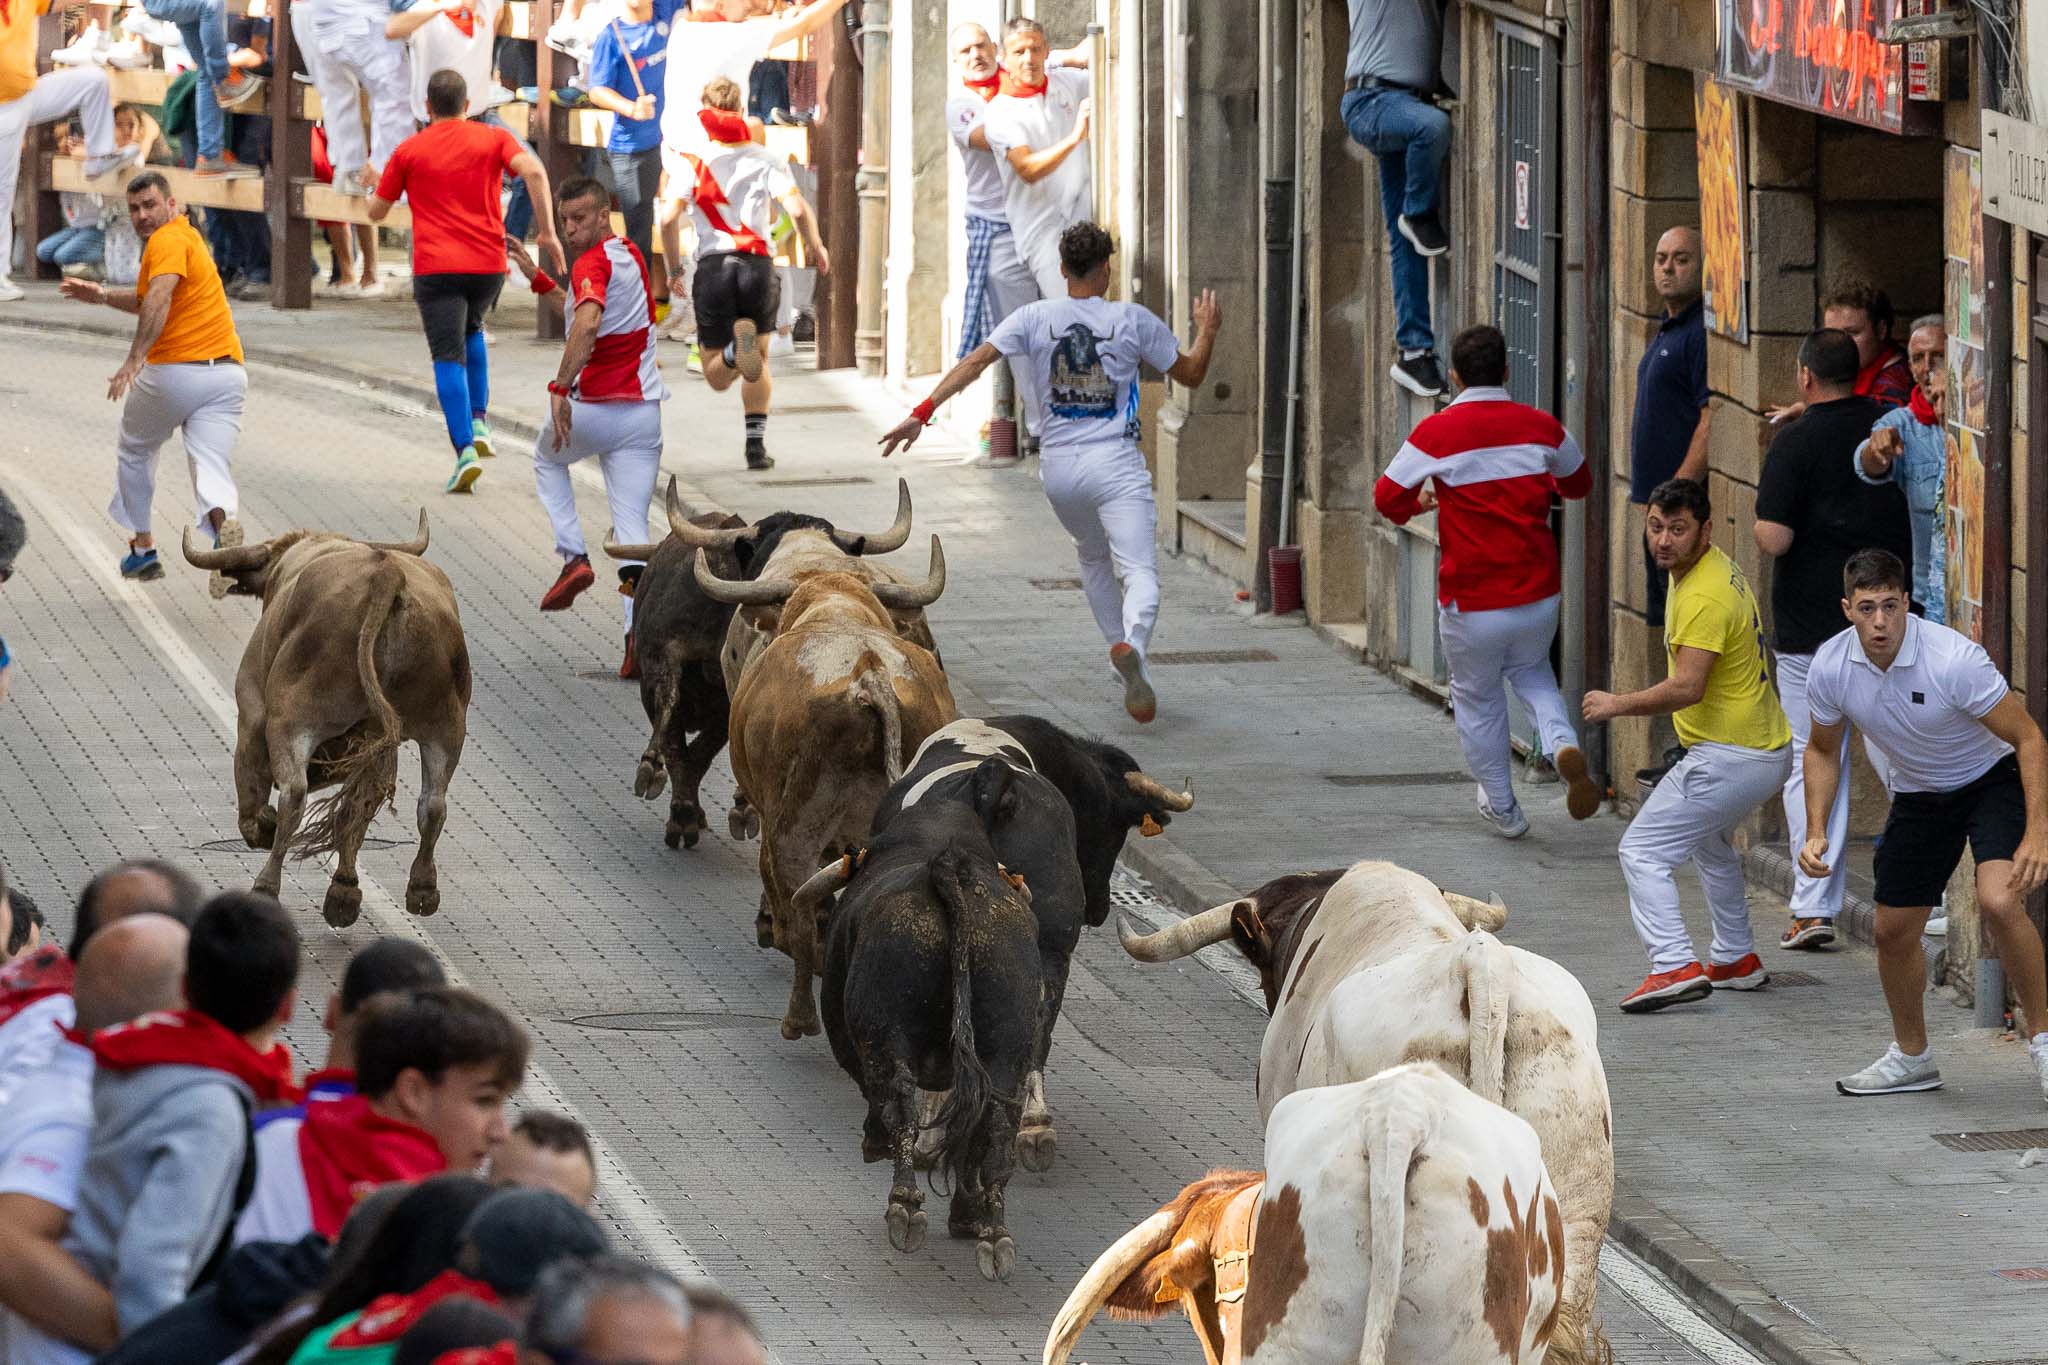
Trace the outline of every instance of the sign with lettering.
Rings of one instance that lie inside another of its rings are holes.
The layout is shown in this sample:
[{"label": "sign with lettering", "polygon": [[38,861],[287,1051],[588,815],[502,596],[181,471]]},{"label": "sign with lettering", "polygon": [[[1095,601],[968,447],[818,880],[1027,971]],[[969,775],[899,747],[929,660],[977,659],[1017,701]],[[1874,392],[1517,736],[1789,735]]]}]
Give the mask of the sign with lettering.
[{"label": "sign with lettering", "polygon": [[1939,108],[1905,101],[1905,51],[1881,40],[1893,17],[1901,11],[1901,0],[1720,0],[1718,75],[1723,82],[1754,95],[1893,133],[1924,134],[1938,130]]},{"label": "sign with lettering", "polygon": [[1527,230],[1530,226],[1530,163],[1518,159],[1514,164],[1514,225],[1517,230]]},{"label": "sign with lettering", "polygon": [[1982,211],[1989,216],[2040,234],[2048,235],[2048,129],[1986,109],[1982,113]]}]

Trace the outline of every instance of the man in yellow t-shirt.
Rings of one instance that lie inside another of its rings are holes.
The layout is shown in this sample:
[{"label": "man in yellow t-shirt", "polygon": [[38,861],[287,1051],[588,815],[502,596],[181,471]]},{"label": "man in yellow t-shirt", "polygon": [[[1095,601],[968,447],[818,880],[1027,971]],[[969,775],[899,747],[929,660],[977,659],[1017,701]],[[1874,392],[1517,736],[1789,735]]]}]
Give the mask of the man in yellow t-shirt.
[{"label": "man in yellow t-shirt", "polygon": [[[130,222],[144,245],[137,283],[132,293],[83,280],[66,279],[60,288],[66,297],[139,315],[135,336],[126,360],[109,382],[109,400],[125,399],[118,442],[117,488],[107,512],[130,535],[129,552],[119,565],[123,576],[148,581],[164,576],[150,529],[159,450],[173,432],[180,432],[189,460],[197,509],[196,526],[223,549],[244,543],[229,460],[240,426],[248,386],[243,353],[218,272],[203,240],[179,207],[164,177],[150,170],[131,179],[126,192]],[[226,596],[232,581],[216,572],[209,588],[216,599]]]},{"label": "man in yellow t-shirt", "polygon": [[[1597,723],[1618,717],[1670,714],[1687,754],[1661,780],[1633,820],[1618,849],[1635,927],[1650,957],[1650,975],[1619,1006],[1632,1014],[1705,998],[1717,989],[1748,990],[1762,986],[1769,977],[1755,951],[1741,859],[1729,834],[1751,811],[1780,792],[1791,765],[1791,731],[1775,694],[1758,608],[1740,567],[1711,543],[1712,515],[1704,483],[1674,478],[1653,489],[1647,504],[1648,537],[1655,566],[1671,575],[1666,615],[1668,677],[1652,687],[1625,695],[1589,691],[1582,704],[1585,720]],[[1713,936],[1708,964],[1700,964],[1681,916],[1674,869],[1690,858],[1698,871],[1712,914]]]},{"label": "man in yellow t-shirt", "polygon": [[112,102],[106,71],[95,65],[67,68],[39,77],[36,68],[38,17],[50,9],[50,0],[8,0],[0,5],[0,303],[23,298],[23,290],[10,279],[13,242],[12,211],[26,133],[33,126],[79,114],[84,128],[88,153],[84,171],[89,179],[108,174],[137,161],[139,147],[116,148]]}]

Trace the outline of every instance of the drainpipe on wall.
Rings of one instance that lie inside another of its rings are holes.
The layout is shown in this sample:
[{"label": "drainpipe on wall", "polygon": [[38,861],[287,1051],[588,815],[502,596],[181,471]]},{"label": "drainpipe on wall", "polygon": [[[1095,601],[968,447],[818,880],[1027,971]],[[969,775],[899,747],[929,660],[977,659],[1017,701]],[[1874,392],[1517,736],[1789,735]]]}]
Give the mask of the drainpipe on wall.
[{"label": "drainpipe on wall", "polygon": [[[1579,315],[1584,319],[1583,364],[1578,380],[1584,396],[1581,443],[1592,473],[1592,489],[1583,503],[1583,685],[1586,690],[1607,690],[1611,673],[1611,614],[1609,565],[1611,480],[1610,433],[1612,306],[1610,232],[1610,0],[1580,0],[1576,56],[1584,79],[1574,83],[1581,91],[1584,147],[1580,213],[1582,235]],[[1608,773],[1607,731],[1603,727],[1587,732],[1588,758],[1594,773]]]},{"label": "drainpipe on wall", "polygon": [[862,141],[857,185],[860,253],[856,305],[855,360],[863,374],[879,377],[885,369],[885,279],[889,237],[888,172],[891,100],[889,42],[890,7],[887,0],[866,0],[861,9],[860,36],[863,74]]},{"label": "drainpipe on wall", "polygon": [[1294,275],[1297,235],[1296,143],[1300,137],[1297,54],[1299,38],[1297,0],[1265,0],[1262,42],[1263,69],[1261,121],[1263,135],[1265,279],[1262,300],[1262,405],[1259,514],[1250,573],[1256,611],[1270,612],[1273,598],[1268,551],[1279,543],[1285,504],[1291,495],[1286,476],[1286,446],[1294,412],[1289,397],[1290,353],[1297,302]]}]

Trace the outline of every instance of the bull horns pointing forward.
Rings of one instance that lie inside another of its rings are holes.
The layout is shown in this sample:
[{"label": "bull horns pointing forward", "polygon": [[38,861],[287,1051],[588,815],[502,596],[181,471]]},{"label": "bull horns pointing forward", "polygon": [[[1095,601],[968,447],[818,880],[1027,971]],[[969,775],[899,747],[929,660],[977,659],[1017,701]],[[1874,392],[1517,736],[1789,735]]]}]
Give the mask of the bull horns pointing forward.
[{"label": "bull horns pointing forward", "polygon": [[1082,1333],[1133,1271],[1169,1247],[1177,1224],[1172,1208],[1163,1208],[1129,1231],[1099,1257],[1070,1294],[1051,1327],[1043,1353],[1043,1365],[1066,1365]]},{"label": "bull horns pointing forward", "polygon": [[[786,579],[745,581],[720,578],[701,555],[694,565],[696,580],[704,592],[716,601],[745,606],[781,605],[800,586],[796,580]],[[931,537],[931,557],[927,580],[923,585],[912,586],[875,581],[865,586],[885,608],[901,610],[928,606],[942,595],[946,582],[946,566],[939,536]]]},{"label": "bull horns pointing forward", "polygon": [[1141,771],[1132,771],[1125,774],[1125,780],[1129,788],[1136,794],[1156,801],[1167,810],[1178,813],[1184,813],[1192,809],[1194,802],[1191,777],[1184,780],[1184,791],[1176,793]]},{"label": "bull horns pointing forward", "polygon": [[1252,905],[1251,901],[1240,899],[1205,910],[1150,934],[1139,933],[1128,918],[1120,919],[1118,927],[1120,942],[1128,954],[1139,961],[1158,962],[1177,960],[1230,937],[1233,913],[1238,905]]},{"label": "bull horns pointing forward", "polygon": [[[900,549],[907,543],[912,527],[912,502],[906,479],[898,478],[899,497],[896,518],[888,529],[880,533],[866,533],[838,529],[833,532],[833,540],[848,554],[884,554]],[[672,532],[685,544],[698,549],[729,549],[741,540],[755,534],[752,527],[712,530],[693,524],[680,498],[676,480],[672,475],[666,497],[666,508]]]},{"label": "bull horns pointing forward", "polygon": [[[181,545],[184,558],[194,567],[228,573],[245,572],[265,567],[272,555],[272,542],[228,548],[200,549],[194,545],[192,528],[188,527],[183,532]],[[368,541],[357,542],[368,548],[418,557],[424,555],[429,543],[428,513],[424,506],[420,511],[416,538],[410,542],[392,543]]]}]

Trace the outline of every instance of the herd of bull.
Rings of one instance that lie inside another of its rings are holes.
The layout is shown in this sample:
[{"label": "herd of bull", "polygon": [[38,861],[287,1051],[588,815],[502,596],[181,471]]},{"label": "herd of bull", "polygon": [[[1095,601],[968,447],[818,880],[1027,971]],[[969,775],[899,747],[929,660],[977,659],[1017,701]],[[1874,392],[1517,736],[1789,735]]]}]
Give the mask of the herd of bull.
[{"label": "herd of bull", "polygon": [[[1013,1168],[1049,1170],[1057,1156],[1043,1073],[1080,932],[1107,922],[1112,871],[1131,830],[1155,835],[1194,799],[1151,778],[1127,752],[1030,716],[960,718],[925,611],[945,591],[945,558],[936,535],[921,580],[870,557],[903,548],[912,528],[907,484],[892,527],[869,535],[790,511],[759,519],[687,514],[670,483],[668,536],[657,545],[605,544],[613,558],[647,562],[635,591],[634,630],[650,736],[633,781],[643,799],[671,789],[665,842],[694,847],[707,825],[699,788],[712,759],[728,744],[737,787],[729,832],[760,839],[757,940],[792,960],[785,1039],[822,1032],[867,1102],[862,1156],[893,1165],[884,1223],[898,1251],[916,1251],[927,1234],[917,1168],[935,1166],[950,1179],[949,1233],[974,1240],[982,1276],[1008,1280],[1017,1258],[1003,1210]],[[1190,1185],[1110,1247],[1078,1283],[1047,1337],[1045,1365],[1063,1365],[1097,1312],[1143,1317],[1184,1308],[1210,1362],[1582,1361],[1604,1350],[1591,1310],[1614,1181],[1609,1110],[1590,1000],[1568,971],[1494,937],[1507,913],[1385,862],[1342,870],[1290,876],[1150,935],[1120,926],[1122,947],[1140,962],[1170,961],[1228,941],[1258,969],[1270,1015],[1255,1086],[1267,1133],[1264,1172],[1217,1171]],[[382,545],[300,530],[253,546],[184,552],[264,605],[237,674],[236,790],[242,835],[271,854],[254,885],[276,894],[287,849],[337,857],[322,914],[339,927],[360,913],[355,860],[372,815],[394,797],[399,744],[419,744],[422,779],[407,909],[431,915],[439,901],[433,855],[464,736],[471,675],[453,586],[428,562],[425,513],[414,542]]]}]

